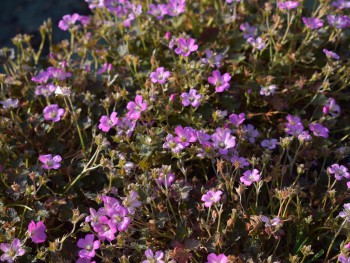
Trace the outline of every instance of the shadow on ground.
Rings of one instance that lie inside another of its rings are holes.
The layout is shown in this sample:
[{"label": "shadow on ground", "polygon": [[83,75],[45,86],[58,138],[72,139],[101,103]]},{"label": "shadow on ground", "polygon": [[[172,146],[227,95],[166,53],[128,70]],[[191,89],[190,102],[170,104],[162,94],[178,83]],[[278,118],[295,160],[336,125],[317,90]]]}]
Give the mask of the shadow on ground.
[{"label": "shadow on ground", "polygon": [[60,30],[57,26],[59,21],[64,14],[78,13],[82,15],[88,15],[89,11],[87,3],[83,0],[0,0],[0,47],[5,46],[11,46],[12,44],[11,39],[19,33],[25,34],[34,35],[34,44],[36,43],[35,39],[39,36],[38,29],[43,22],[49,18],[51,18],[53,22],[53,39],[56,43],[61,40],[68,37],[68,34]]}]

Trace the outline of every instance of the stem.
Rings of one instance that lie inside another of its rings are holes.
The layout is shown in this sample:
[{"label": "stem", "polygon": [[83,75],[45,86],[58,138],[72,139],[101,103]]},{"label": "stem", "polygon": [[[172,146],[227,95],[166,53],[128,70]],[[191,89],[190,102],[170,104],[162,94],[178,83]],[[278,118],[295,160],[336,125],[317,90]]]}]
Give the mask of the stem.
[{"label": "stem", "polygon": [[[71,100],[69,96],[68,95],[68,100],[70,104],[71,109],[75,124],[76,124],[77,129],[80,140],[80,141],[83,151],[85,151],[85,147],[83,138],[81,133],[80,126],[79,128],[77,117],[74,111],[73,105]],[[66,98],[65,101],[66,103]],[[66,104],[67,106],[67,103]]]},{"label": "stem", "polygon": [[290,11],[288,11],[287,16],[287,28],[285,33],[282,39],[281,43],[283,46],[286,37],[287,37],[288,34],[290,29],[291,23],[290,15]]},{"label": "stem", "polygon": [[340,233],[344,226],[347,221],[347,218],[346,218],[341,225],[339,229],[334,236],[334,238],[333,238],[331,243],[327,251],[326,258],[325,257],[325,262],[327,261],[329,254],[333,245],[335,241],[335,240]]},{"label": "stem", "polygon": [[86,172],[90,171],[102,166],[100,163],[99,165],[92,167],[89,168],[89,167],[91,163],[94,164],[98,155],[99,151],[98,147],[96,150],[96,151],[89,161],[85,166],[83,169],[83,171],[76,177],[74,181],[69,184],[69,186],[64,186],[65,190],[63,194],[66,194],[74,185]]},{"label": "stem", "polygon": [[221,220],[222,209],[222,205],[221,203],[220,209],[219,211],[215,205],[215,207],[218,213],[218,221],[217,228],[216,232],[219,233],[220,224]]}]

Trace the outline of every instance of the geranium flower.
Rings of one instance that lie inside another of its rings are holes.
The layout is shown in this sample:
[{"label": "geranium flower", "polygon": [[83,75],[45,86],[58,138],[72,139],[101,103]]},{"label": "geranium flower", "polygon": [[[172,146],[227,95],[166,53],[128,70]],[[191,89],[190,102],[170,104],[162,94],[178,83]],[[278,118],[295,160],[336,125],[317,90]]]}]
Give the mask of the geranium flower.
[{"label": "geranium flower", "polygon": [[223,192],[219,190],[217,191],[213,191],[211,190],[207,192],[207,193],[202,196],[201,201],[203,201],[205,207],[211,207],[213,203],[216,203],[220,201],[221,197],[221,196]]},{"label": "geranium flower", "polygon": [[349,17],[345,15],[337,15],[339,16],[333,15],[328,15],[327,18],[329,24],[339,29],[343,29],[349,27],[350,27],[350,17]]},{"label": "geranium flower", "polygon": [[105,216],[101,216],[100,219],[100,221],[95,224],[93,228],[97,233],[98,234],[98,238],[102,241],[106,240],[109,241],[113,241],[115,238],[115,233],[117,232],[117,228],[115,224]]},{"label": "geranium flower", "polygon": [[207,64],[212,68],[216,66],[216,67],[220,67],[223,56],[220,54],[215,55],[210,49],[206,49],[205,54],[206,54],[206,58],[202,58],[201,61],[202,63]]},{"label": "geranium flower", "polygon": [[240,180],[244,185],[249,186],[253,183],[256,182],[260,181],[261,177],[261,176],[258,170],[256,169],[251,170],[253,171],[247,170],[249,171],[244,172],[242,177],[240,177]]},{"label": "geranium flower", "polygon": [[278,4],[278,8],[282,10],[286,9],[289,10],[297,8],[299,6],[299,2],[297,1],[287,1],[285,2],[279,2]]},{"label": "geranium flower", "polygon": [[313,29],[317,29],[323,26],[323,20],[316,18],[312,18],[302,17],[302,20],[305,25],[309,28],[313,30]]},{"label": "geranium flower", "polygon": [[125,197],[121,198],[123,199],[123,205],[127,208],[129,213],[132,214],[136,213],[135,212],[135,208],[137,208],[141,206],[142,204],[139,200],[139,196],[136,191],[131,190],[129,194]]},{"label": "geranium flower", "polygon": [[323,49],[323,51],[326,55],[328,58],[332,58],[336,60],[339,60],[340,58],[340,56],[334,52],[330,51],[326,49]]},{"label": "geranium flower", "polygon": [[150,4],[148,14],[152,15],[152,16],[156,17],[157,20],[162,20],[164,16],[168,14],[168,6],[164,4],[160,4],[154,5],[156,4]]},{"label": "geranium flower", "polygon": [[99,249],[100,247],[100,241],[98,240],[94,240],[95,238],[96,237],[92,234],[88,234],[83,238],[79,239],[77,245],[80,248],[82,248],[82,250],[80,250],[78,254],[80,258],[85,258],[90,259],[94,257],[95,255],[95,250]]},{"label": "geranium flower", "polygon": [[244,122],[245,118],[245,114],[244,113],[236,114],[232,113],[229,117],[229,121],[235,126],[237,127]]},{"label": "geranium flower", "polygon": [[100,119],[100,125],[99,123],[98,128],[104,132],[108,132],[110,129],[118,124],[118,119],[117,114],[116,112],[112,112],[110,116],[110,117],[103,115]]},{"label": "geranium flower", "polygon": [[132,119],[137,120],[140,118],[141,112],[147,110],[147,104],[143,99],[141,95],[137,95],[135,98],[135,102],[130,102],[127,104],[127,108],[129,111],[127,114],[128,118]]},{"label": "geranium flower", "polygon": [[251,26],[248,22],[246,22],[240,25],[240,29],[243,33],[243,37],[246,39],[253,38],[253,40],[256,36],[255,34],[256,28],[255,26]]},{"label": "geranium flower", "polygon": [[13,108],[17,108],[18,106],[18,104],[19,100],[17,99],[12,99],[10,98],[4,101],[0,101],[0,104],[2,104],[4,109],[9,110],[7,109]]},{"label": "geranium flower", "polygon": [[337,1],[332,2],[332,6],[334,6],[338,8],[339,9],[343,9],[350,8],[350,1],[341,0],[337,0]]},{"label": "geranium flower", "polygon": [[243,168],[250,165],[246,158],[237,156],[238,155],[233,155],[231,159],[232,164],[237,168]]},{"label": "geranium flower", "polygon": [[156,69],[156,71],[151,73],[150,76],[152,82],[155,83],[164,84],[170,76],[170,72],[168,71],[164,71],[164,67],[160,67]]},{"label": "geranium flower", "polygon": [[170,172],[168,172],[160,171],[159,176],[157,179],[158,183],[164,185],[165,187],[169,187],[175,179],[175,177],[174,173]]},{"label": "geranium flower", "polygon": [[343,178],[350,179],[350,174],[345,166],[337,164],[334,164],[329,167],[328,167],[327,171],[331,174],[335,174],[334,175],[337,180],[342,180]]},{"label": "geranium flower", "polygon": [[228,262],[228,258],[223,254],[215,255],[217,254],[212,253],[207,256],[207,262],[205,263],[226,263]]},{"label": "geranium flower", "polygon": [[7,261],[9,263],[13,263],[16,258],[25,254],[25,250],[21,247],[21,244],[19,239],[15,238],[12,242],[11,245],[6,243],[2,243],[0,244],[0,248],[4,253],[0,258],[3,262]]},{"label": "geranium flower", "polygon": [[343,207],[344,207],[344,210],[339,213],[339,216],[342,218],[346,218],[347,222],[350,222],[350,203],[345,203]]},{"label": "geranium flower", "polygon": [[79,21],[84,25],[88,24],[90,20],[90,18],[86,16],[80,16],[79,14],[75,13],[71,15],[68,14],[63,16],[62,20],[60,20],[58,26],[61,30],[65,31],[69,29],[71,27],[77,22]]},{"label": "geranium flower", "polygon": [[215,133],[211,136],[212,142],[213,140],[213,145],[215,149],[219,149],[219,153],[225,155],[227,154],[229,149],[233,148],[236,144],[235,137],[231,135],[231,130],[226,128],[226,129],[221,128],[217,128]]},{"label": "geranium flower", "polygon": [[243,125],[242,129],[243,131],[243,137],[245,140],[249,140],[250,143],[255,143],[255,139],[259,136],[259,132],[258,131],[253,125],[249,124],[247,125]]},{"label": "geranium flower", "polygon": [[175,142],[180,144],[184,147],[186,147],[190,145],[190,143],[195,142],[197,138],[196,137],[195,131],[189,127],[186,127],[184,128],[180,125],[175,128],[175,132],[177,136],[174,139]]},{"label": "geranium flower", "polygon": [[267,140],[268,139],[264,140],[261,142],[261,146],[265,148],[267,148],[271,150],[275,149],[277,144],[278,144],[278,143],[277,139],[273,139]]},{"label": "geranium flower", "polygon": [[171,17],[177,16],[186,11],[186,0],[169,0],[169,1],[166,7],[167,9],[168,15],[173,16]]},{"label": "geranium flower", "polygon": [[120,205],[121,206],[114,207],[114,209],[109,210],[107,214],[111,219],[112,222],[120,232],[121,232],[125,231],[128,227],[130,225],[131,221],[130,217],[127,216],[128,212],[128,211],[124,206]]},{"label": "geranium flower", "polygon": [[254,52],[257,48],[257,50],[261,50],[265,48],[266,46],[266,41],[264,40],[260,37],[255,38],[251,37],[247,39],[247,42],[251,44],[253,48],[253,50]]},{"label": "geranium flower", "polygon": [[40,155],[39,158],[39,162],[40,160],[43,164],[42,168],[50,170],[51,169],[59,169],[61,165],[60,163],[62,160],[61,156],[59,155],[52,156],[52,154],[48,154],[44,155]]},{"label": "geranium flower", "polygon": [[65,111],[63,108],[58,108],[60,107],[56,104],[52,104],[50,105],[45,107],[43,111],[44,117],[45,120],[49,121],[56,122],[60,121],[61,117],[64,115]]},{"label": "geranium flower", "polygon": [[184,93],[181,94],[182,99],[182,103],[184,106],[188,106],[190,105],[196,108],[197,107],[200,105],[200,100],[202,97],[202,95],[201,94],[197,94],[197,90],[193,89],[190,89],[189,93],[184,92]]},{"label": "geranium flower", "polygon": [[322,124],[318,123],[313,123],[315,124],[309,124],[309,128],[313,133],[315,136],[320,137],[328,138],[328,132],[329,132],[328,128],[324,127]]},{"label": "geranium flower", "polygon": [[213,85],[215,86],[216,93],[217,92],[222,92],[226,90],[230,87],[229,81],[231,80],[231,76],[227,73],[226,73],[222,75],[221,74],[219,70],[215,70],[214,72],[213,70],[212,76],[208,77],[208,82]]},{"label": "geranium flower", "polygon": [[324,105],[323,110],[323,114],[327,115],[328,114],[332,116],[333,117],[337,117],[340,113],[340,106],[336,104],[336,102],[334,98],[329,98],[326,104]]},{"label": "geranium flower", "polygon": [[57,86],[52,83],[47,83],[49,84],[45,84],[37,86],[36,91],[35,89],[35,94],[39,96],[40,95],[45,96],[43,97],[48,97],[56,91],[57,87]]},{"label": "geranium flower", "polygon": [[286,123],[286,129],[287,134],[297,136],[304,131],[304,127],[299,116],[297,116],[287,115],[286,120],[287,118],[288,123]]},{"label": "geranium flower", "polygon": [[187,39],[187,40],[184,38],[179,38],[177,41],[178,46],[175,50],[175,53],[179,55],[181,55],[185,57],[188,57],[190,54],[198,49],[198,45],[195,44],[195,40],[191,38]]},{"label": "geranium flower", "polygon": [[153,251],[151,249],[147,249],[145,252],[145,255],[147,259],[142,261],[142,263],[163,263],[165,262],[161,259],[164,257],[164,253],[161,251],[156,251],[154,254]]},{"label": "geranium flower", "polygon": [[42,221],[40,221],[36,223],[32,220],[28,226],[28,232],[33,242],[36,243],[36,244],[45,242],[46,238],[46,233],[45,235],[46,227]]}]

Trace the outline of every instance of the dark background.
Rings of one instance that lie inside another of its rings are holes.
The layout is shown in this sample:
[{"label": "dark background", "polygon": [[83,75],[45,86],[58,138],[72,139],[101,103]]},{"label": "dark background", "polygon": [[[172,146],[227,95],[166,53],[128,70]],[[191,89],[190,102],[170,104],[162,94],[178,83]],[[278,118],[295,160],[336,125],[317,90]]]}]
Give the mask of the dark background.
[{"label": "dark background", "polygon": [[83,0],[0,0],[0,48],[4,46],[12,46],[11,38],[13,38],[17,33],[32,35],[34,36],[34,46],[40,39],[40,35],[38,29],[43,22],[49,18],[51,18],[53,23],[53,41],[56,43],[61,40],[69,37],[68,33],[63,31],[58,28],[58,23],[61,19],[63,15],[67,14],[78,13],[82,15],[87,15],[89,12],[88,4]]}]

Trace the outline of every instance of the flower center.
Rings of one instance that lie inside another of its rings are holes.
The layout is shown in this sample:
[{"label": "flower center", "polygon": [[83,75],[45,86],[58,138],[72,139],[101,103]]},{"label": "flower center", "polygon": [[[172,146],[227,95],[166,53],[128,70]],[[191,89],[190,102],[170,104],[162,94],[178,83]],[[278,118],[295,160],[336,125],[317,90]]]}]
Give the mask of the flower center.
[{"label": "flower center", "polygon": [[113,217],[115,218],[114,219],[118,222],[120,222],[122,218],[118,215],[117,215]]},{"label": "flower center", "polygon": [[56,117],[57,116],[57,112],[53,111],[50,113],[50,116],[52,119]]},{"label": "flower center", "polygon": [[49,160],[46,162],[46,166],[51,167],[54,165],[54,161],[53,160]]}]

